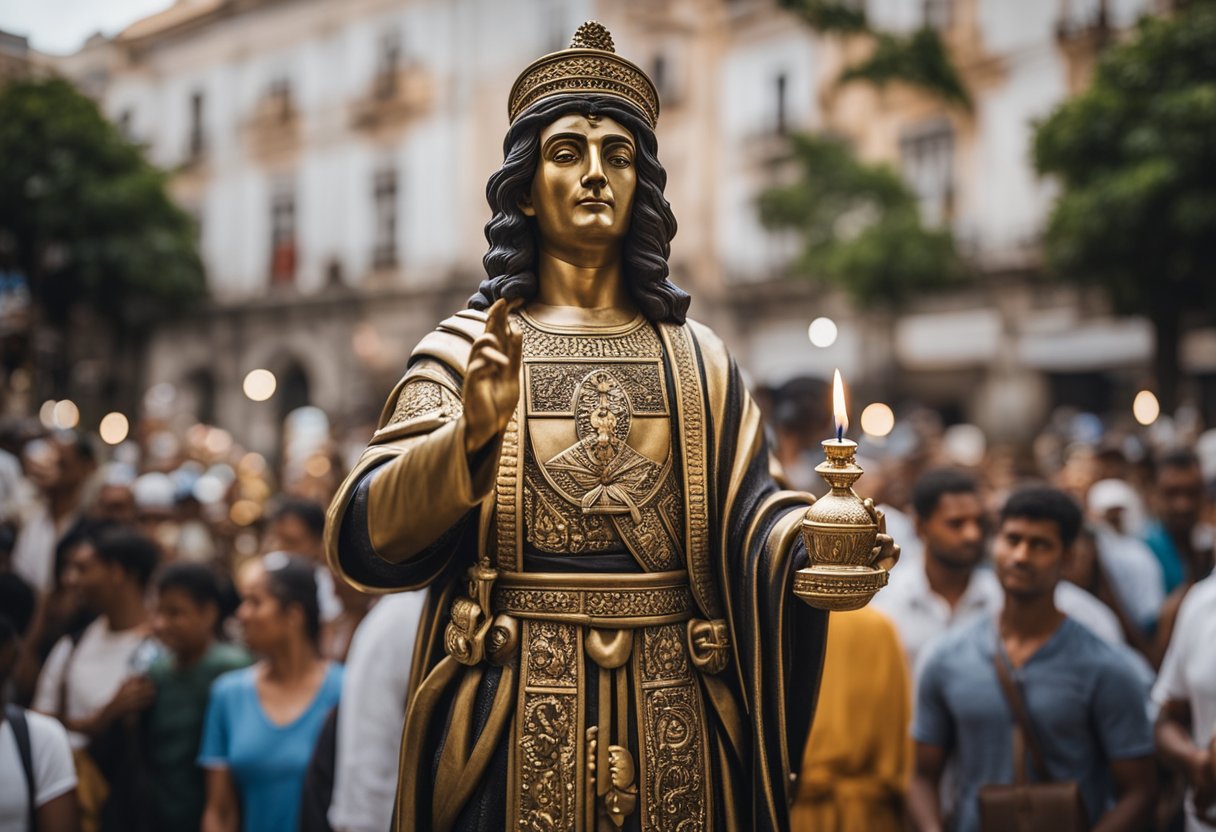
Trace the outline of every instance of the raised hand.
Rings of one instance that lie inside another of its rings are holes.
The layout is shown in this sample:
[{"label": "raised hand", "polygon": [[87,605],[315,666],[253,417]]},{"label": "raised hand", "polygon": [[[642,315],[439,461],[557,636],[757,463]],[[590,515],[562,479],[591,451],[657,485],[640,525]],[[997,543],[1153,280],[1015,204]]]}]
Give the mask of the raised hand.
[{"label": "raised hand", "polygon": [[465,421],[465,451],[471,455],[505,430],[520,396],[520,383],[519,378],[522,354],[522,335],[513,329],[508,318],[508,306],[505,300],[499,299],[489,309],[485,332],[474,341],[464,381],[463,396],[463,417]]}]

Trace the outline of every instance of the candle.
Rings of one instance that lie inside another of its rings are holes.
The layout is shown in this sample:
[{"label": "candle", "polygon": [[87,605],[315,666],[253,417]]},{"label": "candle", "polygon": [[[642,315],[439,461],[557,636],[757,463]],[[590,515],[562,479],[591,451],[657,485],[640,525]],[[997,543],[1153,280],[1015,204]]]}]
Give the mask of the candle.
[{"label": "candle", "polygon": [[839,369],[837,368],[834,375],[833,388],[833,407],[837,442],[841,442],[849,424],[845,404],[844,389]]}]

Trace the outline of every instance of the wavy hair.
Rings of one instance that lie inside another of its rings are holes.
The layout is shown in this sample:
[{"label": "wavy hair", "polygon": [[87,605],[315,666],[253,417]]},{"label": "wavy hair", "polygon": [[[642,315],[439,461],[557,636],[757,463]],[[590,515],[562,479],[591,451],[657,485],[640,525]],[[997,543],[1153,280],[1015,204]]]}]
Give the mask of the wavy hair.
[{"label": "wavy hair", "polygon": [[519,201],[529,194],[539,157],[539,133],[559,116],[574,113],[612,118],[631,131],[635,140],[637,182],[629,230],[624,241],[622,255],[623,275],[630,297],[642,313],[653,322],[684,323],[690,296],[669,280],[670,242],[677,230],[676,220],[663,193],[667,176],[657,157],[657,138],[648,123],[629,106],[609,96],[562,95],[543,100],[520,116],[511,126],[504,141],[504,163],[487,181],[487,199],[494,214],[484,229],[489,248],[482,261],[488,276],[467,303],[470,308],[484,310],[500,298],[529,300],[539,291],[536,267],[537,243],[535,221],[520,210]]}]

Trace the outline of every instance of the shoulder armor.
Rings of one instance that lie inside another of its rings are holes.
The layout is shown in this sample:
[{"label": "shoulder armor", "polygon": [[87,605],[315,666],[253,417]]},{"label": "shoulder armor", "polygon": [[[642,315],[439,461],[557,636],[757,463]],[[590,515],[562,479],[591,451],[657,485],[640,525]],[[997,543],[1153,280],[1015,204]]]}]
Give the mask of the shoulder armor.
[{"label": "shoulder armor", "polygon": [[709,367],[729,367],[731,360],[731,356],[724,343],[711,328],[691,318],[687,318],[685,325],[693,336],[698,345],[703,362]]},{"label": "shoulder armor", "polygon": [[440,361],[462,378],[467,364],[473,341],[485,331],[486,313],[475,310],[462,310],[441,322],[437,328],[423,338],[411,353],[410,364],[412,365],[424,358],[431,358]]}]

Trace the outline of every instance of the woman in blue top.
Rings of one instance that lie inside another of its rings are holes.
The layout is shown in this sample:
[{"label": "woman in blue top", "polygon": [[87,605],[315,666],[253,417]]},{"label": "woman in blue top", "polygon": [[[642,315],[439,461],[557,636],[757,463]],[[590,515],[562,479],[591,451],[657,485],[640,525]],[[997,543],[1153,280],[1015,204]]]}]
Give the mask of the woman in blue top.
[{"label": "woman in blue top", "polygon": [[342,667],[322,660],[318,647],[320,618],[314,566],[280,553],[271,553],[247,574],[238,613],[248,647],[263,658],[253,666],[221,675],[212,686],[198,762],[206,772],[206,802],[202,832],[274,832],[297,829],[303,779],[318,735],[329,711],[337,705],[341,687]]}]

